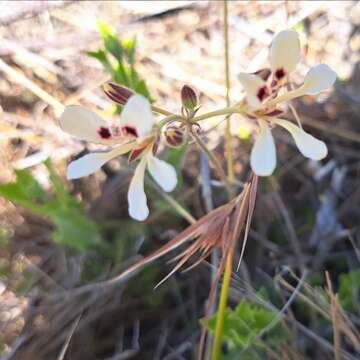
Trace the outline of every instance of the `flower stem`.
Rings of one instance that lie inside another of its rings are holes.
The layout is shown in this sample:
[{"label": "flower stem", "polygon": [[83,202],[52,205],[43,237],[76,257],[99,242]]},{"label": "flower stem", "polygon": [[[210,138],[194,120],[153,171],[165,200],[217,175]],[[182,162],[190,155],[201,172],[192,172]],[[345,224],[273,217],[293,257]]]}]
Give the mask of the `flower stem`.
[{"label": "flower stem", "polygon": [[161,108],[154,105],[151,106],[152,111],[168,116],[173,115],[172,113],[166,110]]},{"label": "flower stem", "polygon": [[183,118],[181,115],[172,114],[172,115],[167,116],[157,123],[157,125],[160,129],[161,128],[168,123],[172,121],[184,119]]},{"label": "flower stem", "polygon": [[221,291],[220,297],[216,319],[216,324],[212,354],[212,360],[220,360],[223,330],[224,326],[225,314],[227,303],[229,291],[229,287],[232,273],[233,255],[233,251],[231,251],[228,256],[226,262]]},{"label": "flower stem", "polygon": [[229,106],[231,107],[226,107],[221,109],[210,112],[197,116],[192,119],[193,122],[197,122],[203,120],[213,117],[238,113],[243,113],[243,110],[238,106]]},{"label": "flower stem", "polygon": [[220,178],[224,183],[230,195],[230,193],[231,185],[219,161],[213,153],[208,149],[206,145],[195,131],[191,133],[199,147],[204,151],[208,157],[210,161],[216,170]]},{"label": "flower stem", "polygon": [[[229,42],[228,27],[229,29],[228,20],[228,4],[227,0],[224,0],[223,4],[224,6],[223,12],[224,14],[224,50],[225,64],[226,86],[226,103],[229,108],[230,105],[230,73],[229,50]],[[227,173],[229,181],[232,182],[234,181],[233,163],[232,138],[231,135],[231,130],[230,113],[226,118],[225,141],[225,153],[227,161]]]}]

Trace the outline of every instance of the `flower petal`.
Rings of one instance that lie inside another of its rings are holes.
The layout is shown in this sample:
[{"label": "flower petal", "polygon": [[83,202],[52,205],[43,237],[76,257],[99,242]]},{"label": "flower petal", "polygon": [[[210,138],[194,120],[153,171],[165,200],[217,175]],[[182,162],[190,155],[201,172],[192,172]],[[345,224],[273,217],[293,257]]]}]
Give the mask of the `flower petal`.
[{"label": "flower petal", "polygon": [[272,174],[276,166],[276,151],[274,141],[269,127],[265,121],[259,119],[259,133],[256,139],[251,152],[250,161],[251,167],[255,174],[261,176],[268,176]]},{"label": "flower petal", "polygon": [[87,176],[97,171],[107,162],[113,158],[129,151],[133,146],[133,144],[130,143],[119,146],[112,150],[107,152],[96,152],[90,153],[72,162],[68,165],[67,172],[67,179],[75,179]]},{"label": "flower petal", "polygon": [[315,160],[320,160],[326,157],[328,152],[326,144],[324,142],[317,139],[300,128],[296,125],[286,120],[276,119],[274,122],[289,131],[293,138],[300,152],[306,157]]},{"label": "flower petal", "polygon": [[[83,140],[99,143],[107,144],[111,143],[111,136],[109,126],[107,122],[106,122],[96,114],[80,106],[76,105],[72,105],[66,107],[59,120],[61,126],[63,130],[71,135]],[[101,135],[103,132],[103,136]]]},{"label": "flower petal", "polygon": [[145,136],[150,132],[152,128],[155,123],[155,119],[153,114],[151,110],[151,104],[144,96],[136,94],[136,95],[131,96],[122,110],[120,122],[122,127],[127,126],[135,128],[138,135],[141,138]]},{"label": "flower petal", "polygon": [[240,73],[238,77],[246,93],[246,99],[248,103],[251,110],[255,110],[261,107],[262,96],[259,96],[259,91],[262,89],[266,89],[266,83],[261,77],[254,74]]},{"label": "flower petal", "polygon": [[315,95],[331,87],[335,83],[336,79],[336,74],[330,67],[325,64],[320,64],[310,69],[305,77],[303,85],[298,89],[303,95],[307,94],[308,95]]},{"label": "flower petal", "polygon": [[149,210],[147,204],[147,200],[146,195],[144,189],[144,176],[147,162],[144,156],[139,163],[136,168],[128,190],[128,197],[129,213],[131,217],[139,221],[143,221],[147,218],[149,214]]},{"label": "flower petal", "polygon": [[276,77],[276,72],[283,70],[287,75],[294,70],[300,58],[300,43],[298,33],[292,30],[285,30],[278,33],[274,38],[271,45],[270,52],[270,62],[271,68]]},{"label": "flower petal", "polygon": [[147,163],[148,169],[151,175],[154,179],[161,187],[165,192],[171,192],[176,187],[177,181],[177,176],[174,167],[166,162],[155,157],[149,153]]}]

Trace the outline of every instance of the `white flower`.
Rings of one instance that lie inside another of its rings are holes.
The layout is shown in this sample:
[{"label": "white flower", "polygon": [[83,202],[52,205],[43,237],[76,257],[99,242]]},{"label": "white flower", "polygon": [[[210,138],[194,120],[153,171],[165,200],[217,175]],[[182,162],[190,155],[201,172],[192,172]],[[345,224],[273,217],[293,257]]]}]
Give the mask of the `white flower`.
[{"label": "white flower", "polygon": [[130,183],[128,194],[129,212],[130,216],[137,220],[142,221],[148,217],[149,212],[146,195],[144,191],[144,179],[145,169],[147,168],[153,178],[160,186],[164,191],[168,192],[172,191],[176,187],[177,181],[176,172],[173,166],[159,159],[152,155],[151,151],[148,151],[141,159],[137,167],[136,167],[134,175]]},{"label": "white flower", "polygon": [[[276,151],[272,134],[268,124],[266,120],[258,119],[260,131],[256,138],[250,157],[250,163],[254,173],[260,176],[268,176],[272,174],[276,166]],[[292,136],[300,152],[306,157],[315,160],[321,160],[327,156],[327,148],[325,143],[317,139],[289,121],[275,118],[276,119],[271,119],[271,124],[278,125],[286,129]]]},{"label": "white flower", "polygon": [[146,219],[149,213],[146,195],[144,191],[144,183],[145,169],[147,168],[154,180],[167,192],[171,191],[175,188],[177,181],[175,169],[169,164],[156,158],[153,153],[157,146],[156,136],[153,132],[155,121],[149,101],[141,95],[134,95],[129,98],[122,111],[120,120],[111,126],[96,114],[80,106],[68,106],[60,118],[60,125],[64,131],[83,140],[113,146],[112,150],[90,153],[70,163],[67,170],[67,179],[75,179],[89,175],[97,171],[108,161],[120,155],[130,152],[129,161],[140,159],[130,183],[128,194],[129,214],[135,219],[141,221]]},{"label": "white flower", "polygon": [[327,89],[333,85],[336,79],[336,73],[325,64],[318,65],[309,70],[305,77],[302,85],[294,90],[279,95],[279,91],[285,84],[290,73],[294,71],[300,58],[300,42],[297,33],[291,30],[284,30],[276,35],[271,45],[270,52],[270,63],[271,75],[266,79],[254,74],[240,73],[239,79],[245,91],[246,111],[250,117],[257,119],[259,126],[259,133],[256,139],[251,153],[250,162],[253,171],[260,176],[270,176],[276,167],[276,152],[274,142],[269,125],[278,125],[289,131],[301,153],[306,157],[316,160],[320,160],[327,156],[327,148],[325,143],[315,138],[296,125],[286,120],[274,118],[280,113],[276,107],[279,103],[291,100],[302,95],[315,95]]}]

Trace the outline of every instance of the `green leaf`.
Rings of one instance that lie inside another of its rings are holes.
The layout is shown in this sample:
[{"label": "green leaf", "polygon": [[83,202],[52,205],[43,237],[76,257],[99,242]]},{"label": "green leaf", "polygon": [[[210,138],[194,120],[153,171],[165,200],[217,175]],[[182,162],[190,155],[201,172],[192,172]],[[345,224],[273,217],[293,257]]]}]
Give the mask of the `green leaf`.
[{"label": "green leaf", "polygon": [[356,312],[358,304],[358,300],[360,295],[360,269],[354,270],[348,273],[342,274],[339,277],[340,286],[339,287],[339,296],[340,302],[344,309],[349,311]]},{"label": "green leaf", "polygon": [[136,49],[136,45],[137,43],[136,38],[131,38],[133,39],[127,39],[122,41],[122,46],[127,57],[128,63],[132,66],[136,65],[135,64]]},{"label": "green leaf", "polygon": [[115,70],[108,59],[105,51],[100,49],[97,51],[90,51],[86,52],[87,55],[96,59],[101,63],[106,70],[108,72],[111,74],[115,74]]},{"label": "green leaf", "polygon": [[8,200],[18,204],[38,214],[42,212],[40,204],[46,200],[46,195],[40,184],[36,181],[30,173],[24,170],[15,170],[16,178],[15,182],[12,182],[0,185],[0,194]]},{"label": "green leaf", "polygon": [[106,50],[115,57],[115,58],[120,64],[123,60],[123,50],[120,42],[114,30],[102,20],[98,20],[97,24],[100,35],[101,36]]},{"label": "green leaf", "polygon": [[140,80],[135,86],[134,89],[137,93],[141,94],[147,98],[151,101],[152,101],[152,99],[150,95],[150,93],[148,89],[144,80]]},{"label": "green leaf", "polygon": [[[243,299],[234,310],[227,309],[225,313],[223,336],[223,338],[227,343],[230,349],[234,351],[247,349],[252,346],[261,349],[260,343],[255,339],[261,334],[263,335],[262,340],[272,347],[277,347],[287,340],[286,330],[279,324],[276,325],[268,330],[266,334],[262,334],[263,330],[267,328],[276,318],[276,314],[258,305],[253,304]],[[214,331],[216,326],[216,319],[217,315],[215,314],[209,321],[209,330]]]},{"label": "green leaf", "polygon": [[165,155],[164,160],[169,163],[175,168],[177,176],[178,182],[177,188],[178,190],[182,188],[184,184],[184,181],[181,170],[182,170],[183,160],[184,157],[188,146],[184,145],[178,148],[171,148],[169,147]]},{"label": "green leaf", "polygon": [[55,227],[53,235],[54,241],[61,245],[66,246],[75,250],[82,251],[97,246],[101,246],[101,237],[96,223],[87,218],[81,204],[77,203],[73,197],[68,192],[64,185],[56,174],[49,159],[44,163],[48,170],[54,196],[50,197],[41,186],[27,170],[20,170],[16,171],[16,178],[15,182],[0,185],[0,193],[7,199],[23,207],[36,214],[44,217],[49,220]]},{"label": "green leaf", "polygon": [[120,83],[118,84],[124,85],[131,88],[131,85],[129,79],[129,70],[125,67],[123,63],[120,62],[119,61],[114,70],[114,78],[115,82]]},{"label": "green leaf", "polygon": [[96,224],[85,217],[83,213],[77,207],[66,207],[64,208],[59,208],[48,216],[56,227],[56,228],[53,234],[53,240],[59,244],[79,251],[83,251],[100,244],[101,240]]}]

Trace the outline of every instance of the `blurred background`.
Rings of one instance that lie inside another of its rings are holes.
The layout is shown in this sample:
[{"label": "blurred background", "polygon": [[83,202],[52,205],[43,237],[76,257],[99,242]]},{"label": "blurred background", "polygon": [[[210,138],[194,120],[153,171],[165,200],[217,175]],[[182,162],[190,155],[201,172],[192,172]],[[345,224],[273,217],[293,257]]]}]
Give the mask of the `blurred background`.
[{"label": "blurred background", "polygon": [[[223,3],[215,1],[0,1],[0,353],[3,359],[35,360],[46,359],[196,359],[200,335],[200,320],[204,315],[216,255],[186,273],[179,272],[157,289],[152,289],[173,267],[167,261],[178,253],[168,255],[120,284],[99,289],[92,284],[111,278],[145,255],[157,249],[187,227],[190,222],[177,213],[163,193],[148,188],[152,214],[146,223],[139,223],[128,217],[126,194],[131,172],[124,159],[113,160],[94,175],[69,182],[65,177],[67,163],[94,148],[63,133],[57,120],[65,105],[81,104],[107,118],[117,117],[120,110],[102,93],[101,85],[110,80],[132,87],[155,101],[156,105],[173,112],[180,112],[180,90],[184,84],[191,85],[200,95],[201,113],[225,106]],[[223,359],[360,359],[360,271],[359,267],[360,171],[360,75],[359,70],[360,30],[360,4],[355,1],[230,1],[229,6],[231,98],[233,103],[243,96],[237,77],[240,71],[252,72],[268,66],[268,48],[274,33],[287,28],[294,28],[300,35],[303,58],[293,79],[299,82],[311,66],[325,62],[337,72],[338,78],[333,90],[315,98],[305,97],[294,103],[306,130],[327,142],[330,155],[320,163],[302,158],[287,133],[275,130],[279,166],[273,176],[260,181],[254,218],[243,263],[231,282],[230,304],[225,321]],[[226,196],[206,158],[193,143],[185,148],[165,150],[161,155],[178,169],[179,187],[171,196],[197,219],[226,201]],[[242,181],[247,180],[253,128],[250,121],[233,115],[232,124],[236,178]],[[223,118],[214,118],[203,124],[202,135],[215,155],[224,160]],[[86,284],[88,292],[79,294],[72,290]],[[210,332],[214,325],[213,317],[209,323]]]}]

